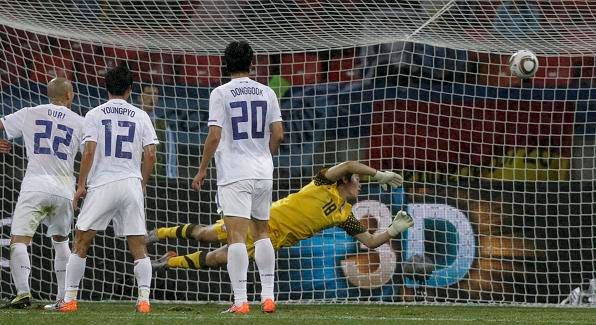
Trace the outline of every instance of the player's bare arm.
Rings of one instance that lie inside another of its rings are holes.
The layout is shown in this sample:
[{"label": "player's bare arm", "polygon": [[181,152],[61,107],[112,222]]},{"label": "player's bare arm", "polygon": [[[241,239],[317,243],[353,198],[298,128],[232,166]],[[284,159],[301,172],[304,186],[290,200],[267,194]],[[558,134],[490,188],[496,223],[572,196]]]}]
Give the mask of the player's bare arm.
[{"label": "player's bare arm", "polygon": [[367,231],[353,236],[368,248],[371,249],[377,248],[393,238],[385,231],[373,234],[371,234]]},{"label": "player's bare arm", "polygon": [[206,138],[198,173],[196,175],[193,180],[192,187],[196,191],[200,190],[206,176],[208,166],[213,157],[221,139],[222,128],[218,126],[213,125],[209,127],[209,132],[207,138]]},{"label": "player's bare arm", "polygon": [[403,182],[402,176],[396,173],[389,171],[378,171],[375,169],[356,161],[346,161],[328,169],[325,174],[325,177],[331,181],[336,181],[347,175],[352,174],[364,175],[371,176],[376,181],[383,185],[387,184],[393,187],[401,186]]},{"label": "player's bare arm", "polygon": [[2,139],[0,139],[0,153],[9,153],[11,150],[12,146],[10,142],[6,140]]},{"label": "player's bare arm", "polygon": [[277,151],[280,145],[283,141],[284,139],[284,135],[283,122],[279,121],[278,122],[274,122],[270,124],[271,135],[269,145],[271,154],[275,154]]},{"label": "player's bare arm", "polygon": [[351,174],[355,174],[373,176],[375,175],[376,171],[375,169],[356,161],[345,161],[328,169],[325,173],[325,177],[329,180],[334,182],[341,179],[345,176]]},{"label": "player's bare arm", "polygon": [[392,223],[385,231],[379,232],[372,234],[367,231],[352,235],[353,237],[363,244],[368,248],[373,249],[378,247],[382,245],[388,241],[394,238],[410,227],[414,224],[413,218],[404,211],[399,211],[395,216]]},{"label": "player's bare arm", "polygon": [[142,176],[142,183],[143,191],[145,191],[146,185],[150,179],[154,164],[156,160],[156,148],[155,144],[149,144],[144,147],[143,159]]},{"label": "player's bare arm", "polygon": [[86,188],[87,178],[92,167],[97,143],[93,141],[86,141],[84,151],[81,159],[80,172],[79,179],[77,185],[77,189],[72,203],[75,210],[79,209],[78,208],[78,201],[86,196]]},{"label": "player's bare arm", "polygon": [[[9,153],[11,149],[11,145],[9,141],[2,139],[0,139],[0,153]],[[0,130],[4,130],[4,126],[1,120],[0,121]]]}]

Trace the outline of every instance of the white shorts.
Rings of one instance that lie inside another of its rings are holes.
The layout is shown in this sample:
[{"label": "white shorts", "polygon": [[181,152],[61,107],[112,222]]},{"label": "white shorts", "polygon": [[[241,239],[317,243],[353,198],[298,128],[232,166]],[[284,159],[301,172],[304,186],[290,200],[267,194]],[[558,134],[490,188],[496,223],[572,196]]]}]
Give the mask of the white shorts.
[{"label": "white shorts", "polygon": [[26,192],[21,192],[18,199],[12,219],[11,230],[11,235],[24,236],[33,237],[40,223],[45,224],[48,228],[46,234],[49,237],[54,235],[67,236],[71,233],[71,224],[73,219],[72,200],[62,197],[42,192]]},{"label": "white shorts", "polygon": [[270,211],[272,200],[272,180],[257,180],[252,179],[248,180],[243,180],[217,187],[216,201],[218,212],[224,216],[244,217],[249,219],[252,218],[260,220],[269,220]]},{"label": "white shorts", "polygon": [[77,220],[75,228],[83,231],[90,230],[105,230],[112,219],[114,231],[117,236],[142,235],[146,234],[145,214],[144,205],[144,196],[142,191],[141,180],[137,178],[129,178],[116,181],[101,186],[90,189],[88,192]]}]

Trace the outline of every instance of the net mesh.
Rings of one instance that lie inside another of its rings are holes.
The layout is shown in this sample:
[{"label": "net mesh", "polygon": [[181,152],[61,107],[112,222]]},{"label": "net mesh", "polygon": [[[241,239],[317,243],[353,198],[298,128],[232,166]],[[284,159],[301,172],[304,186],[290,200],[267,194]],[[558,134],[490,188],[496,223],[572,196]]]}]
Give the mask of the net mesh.
[{"label": "net mesh", "polygon": [[165,49],[194,53],[203,52],[219,54],[226,43],[237,38],[247,39],[258,51],[282,52],[349,47],[405,39],[425,43],[476,50],[509,52],[519,49],[521,43],[539,53],[556,55],[564,53],[583,54],[594,52],[594,7],[589,1],[340,1],[144,1],[81,1],[1,1],[0,22],[9,26],[53,36],[101,44],[113,44],[121,47]]},{"label": "net mesh", "polygon": [[[557,303],[594,276],[594,136],[596,132],[594,110],[595,4],[590,1],[82,1],[0,1],[0,76],[2,115],[47,101],[45,84],[56,75],[74,80],[77,96],[72,109],[83,114],[107,99],[102,76],[119,62],[127,62],[137,77],[131,102],[151,113],[160,141],[157,166],[147,194],[147,229],[186,223],[212,224],[218,220],[214,205],[215,182],[208,183],[200,194],[189,190],[206,134],[209,92],[229,79],[220,56],[229,40],[247,39],[256,50],[252,77],[272,87],[279,96],[287,135],[276,159],[274,199],[283,197],[307,184],[320,168],[351,159],[405,174],[405,187],[387,192],[372,183],[365,183],[354,214],[373,231],[384,231],[399,208],[409,210],[417,225],[402,236],[375,249],[367,249],[339,228],[332,228],[278,252],[276,291],[280,300],[315,301],[391,301]],[[82,286],[82,299],[130,299],[135,295],[132,262],[124,242],[110,228],[95,239]],[[184,301],[229,301],[231,289],[225,268],[198,271],[171,270],[154,274],[153,295],[154,299]],[[7,298],[15,294],[8,267],[11,218],[26,165],[22,144],[16,140],[12,155],[1,155],[2,187],[0,297]],[[53,254],[50,241],[38,235],[32,246],[32,290],[35,298],[53,299],[56,291],[52,267]],[[526,48],[538,54],[540,67],[535,77],[524,81],[510,75],[508,63],[509,53]],[[182,254],[216,248],[221,245],[172,239],[148,246],[154,259],[170,249]],[[258,274],[251,267],[249,294],[259,300]]]}]

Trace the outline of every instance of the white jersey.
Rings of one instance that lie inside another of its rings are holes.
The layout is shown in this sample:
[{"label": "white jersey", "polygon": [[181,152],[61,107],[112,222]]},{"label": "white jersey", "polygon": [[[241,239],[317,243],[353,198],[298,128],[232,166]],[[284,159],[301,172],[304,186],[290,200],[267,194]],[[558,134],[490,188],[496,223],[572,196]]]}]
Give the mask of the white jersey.
[{"label": "white jersey", "polygon": [[65,107],[50,104],[33,107],[26,107],[1,119],[9,139],[23,137],[28,161],[26,173],[21,186],[21,192],[42,192],[52,194],[72,200],[74,193],[75,178],[74,173],[74,157],[80,149],[82,135],[83,117]]},{"label": "white jersey", "polygon": [[269,146],[270,138],[270,123],[282,121],[281,114],[277,97],[271,88],[248,78],[248,77],[233,79],[229,82],[214,89],[210,96],[208,125],[222,127],[222,135],[215,156],[218,186],[246,179],[272,179],[273,173],[273,161]]},{"label": "white jersey", "polygon": [[127,178],[137,178],[142,179],[141,168],[142,155],[145,146],[159,143],[152,122],[146,112],[120,99],[113,99],[89,111],[84,120],[84,132],[83,143],[90,141],[97,143],[93,164],[87,180],[87,186],[91,188]]}]

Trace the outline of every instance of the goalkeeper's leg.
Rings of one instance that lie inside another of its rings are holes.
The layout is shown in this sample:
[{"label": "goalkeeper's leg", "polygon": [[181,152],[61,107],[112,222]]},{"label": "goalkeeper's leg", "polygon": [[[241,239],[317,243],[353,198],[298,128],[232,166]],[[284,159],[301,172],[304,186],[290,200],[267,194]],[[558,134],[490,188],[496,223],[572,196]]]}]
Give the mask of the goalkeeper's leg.
[{"label": "goalkeeper's leg", "polygon": [[175,252],[169,252],[157,260],[152,261],[152,266],[154,270],[173,268],[192,269],[203,269],[205,268],[222,266],[227,264],[227,245],[209,252],[201,251],[197,251],[193,253],[181,256],[176,256]]},{"label": "goalkeeper's leg", "polygon": [[166,239],[186,239],[184,240],[192,239],[204,242],[219,242],[220,240],[215,229],[215,225],[211,225],[207,226],[195,224],[186,224],[170,227],[162,227],[151,230],[146,236],[145,240],[147,244]]}]

